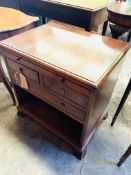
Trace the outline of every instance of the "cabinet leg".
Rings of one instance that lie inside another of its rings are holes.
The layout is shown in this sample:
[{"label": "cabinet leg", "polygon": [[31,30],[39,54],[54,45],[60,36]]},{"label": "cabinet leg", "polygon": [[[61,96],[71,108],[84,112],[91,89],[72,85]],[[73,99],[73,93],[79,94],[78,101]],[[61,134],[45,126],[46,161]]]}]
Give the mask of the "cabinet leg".
[{"label": "cabinet leg", "polygon": [[104,36],[106,32],[108,23],[108,21],[105,21],[103,25],[103,29],[102,34]]},{"label": "cabinet leg", "polygon": [[45,24],[46,22],[46,18],[43,16],[41,16],[41,20],[42,24]]},{"label": "cabinet leg", "polygon": [[87,151],[86,147],[82,152],[82,150],[80,151],[74,149],[73,152],[73,153],[75,156],[76,157],[81,160],[83,159]]},{"label": "cabinet leg", "polygon": [[26,117],[26,114],[24,112],[20,111],[18,111],[17,114],[18,117]]},{"label": "cabinet leg", "polygon": [[108,112],[107,111],[103,118],[103,120],[106,120],[108,116]]}]

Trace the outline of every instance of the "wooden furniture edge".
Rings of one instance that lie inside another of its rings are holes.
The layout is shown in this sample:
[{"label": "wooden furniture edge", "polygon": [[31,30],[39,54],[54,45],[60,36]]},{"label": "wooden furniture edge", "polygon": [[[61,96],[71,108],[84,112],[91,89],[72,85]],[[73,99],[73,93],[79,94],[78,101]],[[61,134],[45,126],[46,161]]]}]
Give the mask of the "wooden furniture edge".
[{"label": "wooden furniture edge", "polygon": [[[86,86],[87,86],[87,85],[95,88],[96,89],[97,89],[97,85],[94,83],[88,80],[78,76],[79,75],[76,75],[70,72],[68,73],[67,71],[56,66],[55,65],[55,69],[53,65],[47,62],[43,61],[40,59],[38,59],[38,58],[25,53],[19,50],[15,49],[15,50],[14,52],[14,48],[5,44],[2,44],[0,41],[0,47],[5,50],[8,49],[8,51],[11,50],[9,51],[13,51],[14,54],[21,54],[24,58],[24,59],[28,61],[29,60],[32,64],[35,61],[37,63],[41,62],[41,65],[45,66],[52,70],[56,70],[55,71],[62,74],[63,76],[66,75],[69,77],[82,83]],[[35,59],[35,60],[33,59],[34,57]],[[28,59],[25,59],[26,58]]]},{"label": "wooden furniture edge", "polygon": [[116,3],[116,1],[115,0],[106,4],[106,5],[101,6],[93,9],[92,8],[88,8],[84,7],[86,8],[76,5],[72,5],[67,3],[58,2],[59,1],[55,0],[51,2],[49,1],[44,2],[50,4],[55,4],[68,7],[71,8],[81,9],[87,11],[85,10],[89,10],[93,12],[94,12],[107,7],[108,6],[114,3]]}]

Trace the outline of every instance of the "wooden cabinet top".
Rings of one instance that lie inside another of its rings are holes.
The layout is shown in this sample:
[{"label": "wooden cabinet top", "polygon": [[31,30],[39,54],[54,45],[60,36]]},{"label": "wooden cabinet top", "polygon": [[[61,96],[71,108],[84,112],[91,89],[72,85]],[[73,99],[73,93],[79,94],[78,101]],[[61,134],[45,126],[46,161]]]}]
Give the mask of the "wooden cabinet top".
[{"label": "wooden cabinet top", "polygon": [[110,73],[113,69],[119,62],[128,49],[128,43],[123,41],[113,39],[108,37],[86,32],[77,28],[65,25],[62,25],[58,23],[49,23],[45,25],[26,32],[10,38],[0,42],[0,47],[17,53],[25,56],[31,61],[36,62],[47,67],[80,81],[84,82],[85,84],[95,86],[93,87],[98,87],[102,82]]},{"label": "wooden cabinet top", "polygon": [[71,0],[73,1],[69,0],[42,0],[47,2],[49,3],[53,3],[60,4],[68,6],[72,6],[72,7],[85,9],[90,10],[95,10],[100,9],[106,7],[112,3],[116,1],[114,0],[100,0],[96,1],[92,0],[81,0],[83,1],[79,0]]}]

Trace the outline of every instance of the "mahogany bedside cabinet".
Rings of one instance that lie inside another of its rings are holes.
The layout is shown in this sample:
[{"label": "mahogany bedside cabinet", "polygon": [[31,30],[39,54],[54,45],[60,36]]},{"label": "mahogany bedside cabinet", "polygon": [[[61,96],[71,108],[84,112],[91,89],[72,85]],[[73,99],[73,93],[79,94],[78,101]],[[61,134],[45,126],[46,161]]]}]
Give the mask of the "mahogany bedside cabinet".
[{"label": "mahogany bedside cabinet", "polygon": [[[31,29],[38,26],[38,22],[39,18],[37,17],[35,17],[29,16],[17,10],[9,8],[4,7],[0,7],[0,40],[3,40],[10,37],[23,32],[27,30]],[[11,85],[6,76],[2,66],[2,57],[0,57],[0,82],[2,82],[5,86],[9,92],[12,98],[14,106],[16,103],[15,96],[11,87]]]},{"label": "mahogany bedside cabinet", "polygon": [[0,46],[1,52],[6,61],[8,70],[13,84],[18,101],[17,111],[19,115],[27,115],[43,125],[45,127],[58,136],[72,147],[76,156],[80,158],[84,157],[87,145],[103,118],[107,117],[107,107],[120,71],[120,68],[124,59],[124,55],[128,49],[128,43],[103,36],[87,32],[64,24],[52,22],[0,42]]}]

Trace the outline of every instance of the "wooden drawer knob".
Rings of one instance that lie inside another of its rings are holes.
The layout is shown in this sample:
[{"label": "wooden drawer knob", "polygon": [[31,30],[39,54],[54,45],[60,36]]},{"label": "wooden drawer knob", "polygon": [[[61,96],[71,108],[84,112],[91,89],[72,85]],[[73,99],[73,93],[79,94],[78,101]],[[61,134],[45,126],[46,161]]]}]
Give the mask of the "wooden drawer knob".
[{"label": "wooden drawer knob", "polygon": [[65,95],[65,89],[61,88],[60,90],[60,94],[63,95]]},{"label": "wooden drawer knob", "polygon": [[18,61],[19,61],[23,58],[21,57],[20,57],[15,60]]},{"label": "wooden drawer knob", "polygon": [[65,80],[65,78],[62,77],[60,81],[62,84]]},{"label": "wooden drawer knob", "polygon": [[60,104],[62,107],[66,107],[65,103],[61,102]]}]

